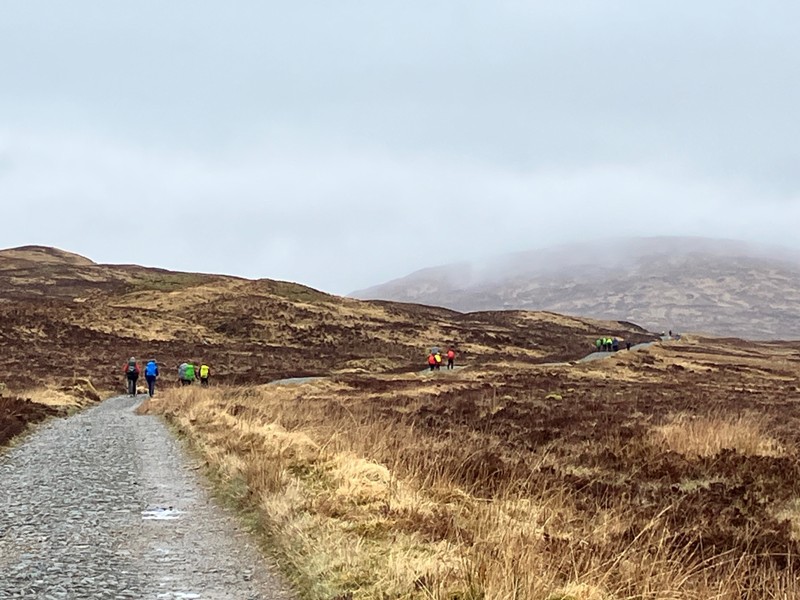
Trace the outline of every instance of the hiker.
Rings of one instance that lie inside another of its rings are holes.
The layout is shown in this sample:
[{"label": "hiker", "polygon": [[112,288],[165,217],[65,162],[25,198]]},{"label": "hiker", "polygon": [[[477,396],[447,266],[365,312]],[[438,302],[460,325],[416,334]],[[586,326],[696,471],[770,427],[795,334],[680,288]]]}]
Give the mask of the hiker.
[{"label": "hiker", "polygon": [[614,352],[618,352],[619,350],[619,341],[617,338],[613,338],[612,343],[612,351]]},{"label": "hiker", "polygon": [[603,340],[600,338],[599,338],[595,341],[596,351],[601,353],[603,345]]},{"label": "hiker", "polygon": [[436,361],[434,353],[430,353],[427,360],[429,367],[429,368],[432,373],[436,367]]},{"label": "hiker", "polygon": [[435,361],[435,367],[437,371],[440,370],[442,362],[442,357],[440,352],[438,352],[434,355]]},{"label": "hiker", "polygon": [[131,357],[124,367],[124,372],[126,376],[128,395],[132,397],[136,397],[136,388],[140,370],[135,358]]},{"label": "hiker", "polygon": [[186,371],[188,366],[186,362],[184,362],[179,365],[178,370],[178,375],[181,386],[187,385],[192,382],[187,380],[186,375]]},{"label": "hiker", "polygon": [[630,351],[631,349],[631,344],[630,342],[626,342],[626,350]]},{"label": "hiker", "polygon": [[187,382],[185,385],[189,385],[193,384],[196,378],[196,374],[197,370],[193,362],[187,362],[186,365],[185,374],[185,378]]},{"label": "hiker", "polygon": [[454,369],[454,363],[455,353],[454,348],[450,347],[447,352],[447,367],[450,371],[450,369]]},{"label": "hiker", "polygon": [[209,380],[210,370],[209,366],[205,364],[201,364],[199,371],[199,375],[201,386],[206,387],[209,385]]},{"label": "hiker", "polygon": [[147,382],[148,388],[148,394],[151,399],[154,395],[156,380],[159,374],[158,366],[155,359],[151,359],[145,367],[145,378]]}]

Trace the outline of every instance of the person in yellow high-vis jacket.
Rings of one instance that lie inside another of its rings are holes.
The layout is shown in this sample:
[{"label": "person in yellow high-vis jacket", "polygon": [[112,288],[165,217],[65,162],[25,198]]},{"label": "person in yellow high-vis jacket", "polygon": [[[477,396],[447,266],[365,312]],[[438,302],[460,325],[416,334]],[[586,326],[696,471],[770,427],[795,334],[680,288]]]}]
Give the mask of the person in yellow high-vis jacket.
[{"label": "person in yellow high-vis jacket", "polygon": [[208,365],[202,363],[199,370],[199,376],[200,382],[202,386],[208,386],[209,382],[210,369]]}]

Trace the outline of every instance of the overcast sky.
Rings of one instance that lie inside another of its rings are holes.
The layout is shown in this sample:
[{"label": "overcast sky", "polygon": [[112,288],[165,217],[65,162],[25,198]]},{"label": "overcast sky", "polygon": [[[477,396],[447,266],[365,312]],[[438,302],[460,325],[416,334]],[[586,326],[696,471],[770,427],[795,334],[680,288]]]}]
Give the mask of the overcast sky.
[{"label": "overcast sky", "polygon": [[627,235],[701,235],[761,241],[798,247],[800,220],[800,37],[800,3],[788,1],[684,0],[654,1],[395,1],[119,0],[0,0],[0,247],[43,243],[80,253],[100,262],[127,262],[177,269],[285,279],[344,294],[427,266],[572,241]]}]

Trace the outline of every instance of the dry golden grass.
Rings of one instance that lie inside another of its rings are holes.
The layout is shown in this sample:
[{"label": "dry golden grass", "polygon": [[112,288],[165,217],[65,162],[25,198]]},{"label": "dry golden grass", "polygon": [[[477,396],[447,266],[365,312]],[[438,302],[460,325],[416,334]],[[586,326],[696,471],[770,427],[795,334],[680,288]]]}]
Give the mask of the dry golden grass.
[{"label": "dry golden grass", "polygon": [[669,450],[683,455],[707,457],[714,456],[725,450],[734,450],[742,455],[761,456],[781,456],[786,452],[781,444],[767,433],[769,425],[765,417],[755,413],[746,413],[735,415],[719,413],[702,416],[686,414],[675,415],[666,423],[655,427],[653,431],[653,441]]},{"label": "dry golden grass", "polygon": [[20,396],[42,405],[60,408],[83,408],[99,401],[101,396],[88,379],[74,377],[72,385],[52,384],[24,390]]},{"label": "dry golden grass", "polygon": [[[313,598],[328,598],[343,590],[358,588],[357,598],[379,597],[384,593],[394,596],[414,589],[417,579],[448,577],[459,565],[452,545],[444,541],[429,544],[413,531],[392,531],[395,511],[406,520],[421,512],[433,516],[436,505],[393,477],[387,466],[364,459],[343,448],[342,439],[348,423],[340,423],[325,432],[288,430],[269,416],[297,394],[297,386],[271,386],[236,393],[229,390],[173,390],[162,399],[147,402],[144,411],[169,411],[176,424],[188,433],[228,484],[244,484],[253,503],[266,514],[273,539],[281,540],[281,550],[298,580]],[[391,532],[391,546],[383,537]]]},{"label": "dry golden grass", "polygon": [[[726,554],[700,559],[691,543],[676,548],[673,521],[682,508],[670,503],[646,522],[634,522],[624,496],[589,503],[572,488],[537,478],[505,482],[489,496],[462,484],[467,469],[476,468],[463,446],[469,443],[475,457],[485,451],[490,439],[477,431],[469,440],[419,431],[401,420],[382,420],[380,408],[391,404],[397,415],[413,413],[446,388],[480,382],[480,373],[465,373],[465,380],[431,381],[413,376],[375,377],[373,386],[360,393],[344,384],[322,379],[306,385],[172,390],[148,406],[149,411],[165,415],[191,439],[243,505],[256,510],[292,574],[308,598],[507,599],[565,600],[680,599],[710,598],[740,600],[760,577],[771,592],[749,598],[790,598],[800,592],[795,581],[780,572],[759,564],[757,556]],[[744,413],[738,418],[678,416],[651,431],[641,444],[706,457],[729,447],[750,455],[779,456],[784,450],[766,434],[766,423],[756,415]],[[559,460],[546,445],[525,457],[532,465],[559,469]],[[477,413],[490,420],[516,399],[489,397]],[[393,381],[404,389],[402,403],[385,386]],[[594,479],[593,470],[574,468],[575,477]],[[619,456],[622,447],[608,448]]]}]

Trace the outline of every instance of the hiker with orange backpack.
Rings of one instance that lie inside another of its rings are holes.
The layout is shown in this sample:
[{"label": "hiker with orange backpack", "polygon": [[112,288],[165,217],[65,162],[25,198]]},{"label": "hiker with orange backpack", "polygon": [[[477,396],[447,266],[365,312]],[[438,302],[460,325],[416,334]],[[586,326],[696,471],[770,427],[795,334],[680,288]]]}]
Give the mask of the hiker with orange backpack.
[{"label": "hiker with orange backpack", "polygon": [[436,359],[434,353],[431,352],[428,357],[427,362],[429,366],[430,371],[433,372],[436,367]]},{"label": "hiker with orange backpack", "polygon": [[447,369],[449,370],[454,368],[454,364],[455,352],[453,348],[449,346],[447,353]]}]

